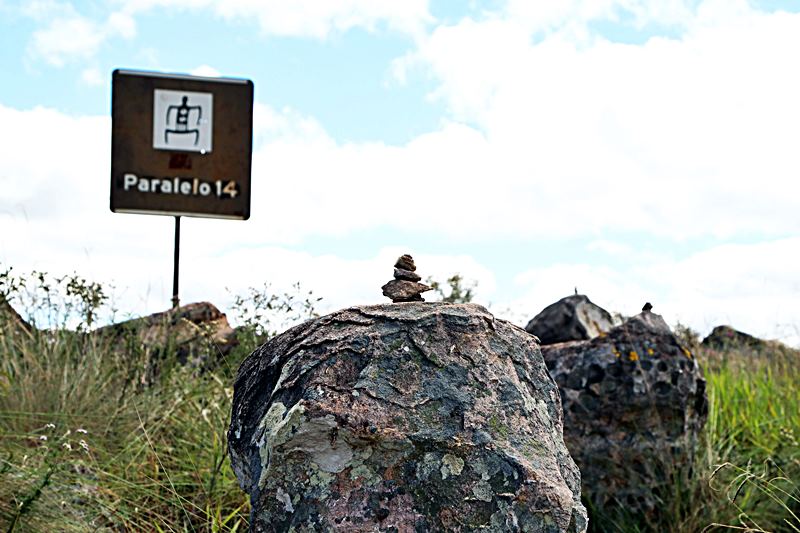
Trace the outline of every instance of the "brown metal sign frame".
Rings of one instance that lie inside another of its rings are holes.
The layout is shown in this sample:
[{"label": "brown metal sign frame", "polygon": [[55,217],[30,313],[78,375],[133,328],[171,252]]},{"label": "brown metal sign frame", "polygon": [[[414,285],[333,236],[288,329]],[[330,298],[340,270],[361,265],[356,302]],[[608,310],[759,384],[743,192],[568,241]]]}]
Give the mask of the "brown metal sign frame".
[{"label": "brown metal sign frame", "polygon": [[253,96],[253,84],[251,80],[230,78],[211,78],[117,69],[112,74],[112,131],[110,207],[112,212],[221,218],[245,220],[250,217]]}]

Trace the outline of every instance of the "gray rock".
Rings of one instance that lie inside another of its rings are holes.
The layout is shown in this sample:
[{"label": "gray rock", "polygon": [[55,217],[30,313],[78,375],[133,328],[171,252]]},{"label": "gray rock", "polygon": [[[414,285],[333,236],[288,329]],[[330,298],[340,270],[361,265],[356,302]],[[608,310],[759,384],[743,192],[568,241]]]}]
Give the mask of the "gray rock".
[{"label": "gray rock", "polygon": [[421,276],[412,271],[394,267],[394,278],[398,280],[405,280],[415,282],[421,281]]},{"label": "gray rock", "polygon": [[714,328],[710,334],[702,340],[702,345],[705,347],[719,350],[730,349],[739,349],[744,348],[758,352],[766,350],[770,348],[770,342],[758,338],[725,325],[721,325]]},{"label": "gray rock", "polygon": [[410,303],[349,308],[305,323],[269,340],[244,361],[235,380],[231,424],[228,435],[232,468],[251,501],[251,532],[332,531],[352,532],[479,531],[582,532],[587,528],[586,512],[579,499],[580,475],[562,440],[561,408],[556,385],[548,373],[533,337],[474,304]]},{"label": "gray rock", "polygon": [[543,347],[542,351],[551,374],[559,385],[564,410],[565,440],[582,472],[584,495],[593,505],[605,510],[615,508],[651,517],[659,512],[658,491],[671,490],[671,474],[689,475],[698,436],[707,416],[707,401],[703,374],[692,354],[680,344],[660,315],[650,312],[642,312],[605,334],[591,340],[567,342]]},{"label": "gray rock", "polygon": [[430,286],[416,282],[395,279],[390,281],[382,287],[382,291],[383,295],[389,297],[394,302],[422,302],[425,300],[421,297],[421,293],[431,290]]},{"label": "gray rock", "polygon": [[543,345],[575,340],[587,340],[609,331],[613,326],[613,319],[607,311],[591,302],[587,296],[575,294],[564,298],[548,306],[528,322],[525,329],[539,338]]}]

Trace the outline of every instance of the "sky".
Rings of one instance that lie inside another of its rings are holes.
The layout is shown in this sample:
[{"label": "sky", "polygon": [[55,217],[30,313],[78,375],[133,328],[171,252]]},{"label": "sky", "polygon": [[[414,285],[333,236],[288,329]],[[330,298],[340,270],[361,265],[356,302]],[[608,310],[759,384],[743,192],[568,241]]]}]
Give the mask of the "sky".
[{"label": "sky", "polygon": [[135,315],[159,311],[171,304],[173,221],[170,217],[111,213],[109,209],[111,72],[119,68],[251,79],[255,88],[251,219],[242,221],[183,218],[181,240],[181,302],[209,300],[226,311],[235,295],[268,282],[277,291],[296,283],[322,297],[320,311],[385,302],[379,287],[391,278],[393,261],[403,252],[414,255],[421,276],[442,280],[455,273],[477,283],[475,301],[521,326],[547,305],[577,290],[611,312],[634,315],[647,300],[671,324],[686,324],[705,335],[719,323],[800,346],[800,65],[800,3],[780,0],[401,0],[122,0],[73,2],[0,0],[0,266],[83,276],[113,286],[117,306]]}]

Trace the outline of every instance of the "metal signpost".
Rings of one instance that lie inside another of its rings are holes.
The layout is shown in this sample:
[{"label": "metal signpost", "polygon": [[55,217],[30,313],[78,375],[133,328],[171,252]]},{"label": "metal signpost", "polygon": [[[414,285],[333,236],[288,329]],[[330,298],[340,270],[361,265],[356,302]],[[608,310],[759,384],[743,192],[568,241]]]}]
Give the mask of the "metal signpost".
[{"label": "metal signpost", "polygon": [[112,76],[112,138],[110,207],[113,212],[169,215],[175,217],[175,239],[172,305],[178,307],[180,216],[191,216],[247,220],[250,215],[252,136],[253,84],[250,80],[227,78],[206,78],[116,69]]}]

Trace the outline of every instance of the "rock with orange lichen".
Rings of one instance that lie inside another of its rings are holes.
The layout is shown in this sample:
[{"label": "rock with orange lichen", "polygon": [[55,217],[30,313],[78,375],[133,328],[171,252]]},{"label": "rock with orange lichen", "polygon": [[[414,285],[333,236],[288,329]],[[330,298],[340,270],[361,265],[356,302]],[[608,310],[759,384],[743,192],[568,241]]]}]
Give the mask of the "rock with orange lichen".
[{"label": "rock with orange lichen", "polygon": [[690,351],[680,344],[660,315],[645,310],[603,335],[590,340],[566,342],[542,347],[542,351],[549,370],[560,388],[564,412],[565,440],[582,473],[584,495],[593,505],[606,511],[622,508],[625,512],[652,516],[659,511],[659,492],[672,489],[679,476],[690,475],[697,438],[707,416],[707,403],[703,373]]},{"label": "rock with orange lichen", "polygon": [[326,531],[359,532],[483,531],[580,532],[587,530],[586,512],[580,501],[580,475],[562,440],[562,415],[557,386],[548,373],[537,344],[530,335],[473,304],[399,303],[346,309],[293,328],[265,343],[242,363],[235,383],[229,446],[233,469],[252,503],[251,531]]}]

